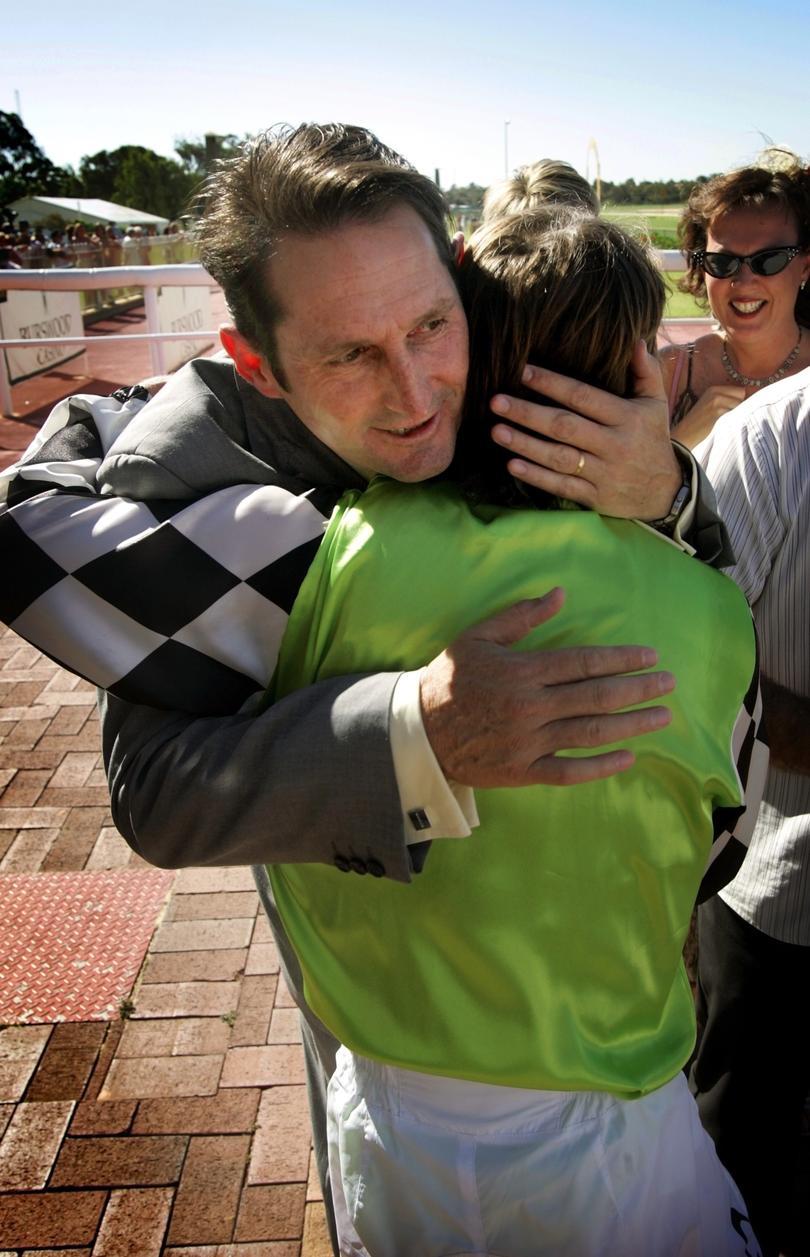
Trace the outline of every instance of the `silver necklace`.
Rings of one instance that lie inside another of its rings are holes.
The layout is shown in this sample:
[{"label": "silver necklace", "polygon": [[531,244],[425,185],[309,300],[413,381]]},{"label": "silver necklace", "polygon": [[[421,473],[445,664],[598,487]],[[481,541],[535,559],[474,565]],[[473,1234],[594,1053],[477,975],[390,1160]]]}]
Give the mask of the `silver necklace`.
[{"label": "silver necklace", "polygon": [[775,382],[782,378],[797,358],[802,342],[803,329],[800,327],[798,341],[780,367],[774,372],[766,377],[757,379],[746,376],[736,370],[730,360],[725,343],[721,355],[721,362],[729,377],[737,384],[746,387],[760,388]]}]

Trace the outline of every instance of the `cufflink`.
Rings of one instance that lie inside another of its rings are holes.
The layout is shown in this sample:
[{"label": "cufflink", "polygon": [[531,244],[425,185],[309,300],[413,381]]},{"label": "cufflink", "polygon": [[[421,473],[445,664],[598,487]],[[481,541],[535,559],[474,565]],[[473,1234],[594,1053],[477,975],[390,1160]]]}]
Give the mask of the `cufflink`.
[{"label": "cufflink", "polygon": [[408,816],[413,828],[418,832],[427,829],[431,827],[431,823],[425,810],[421,808],[417,808],[409,811]]}]

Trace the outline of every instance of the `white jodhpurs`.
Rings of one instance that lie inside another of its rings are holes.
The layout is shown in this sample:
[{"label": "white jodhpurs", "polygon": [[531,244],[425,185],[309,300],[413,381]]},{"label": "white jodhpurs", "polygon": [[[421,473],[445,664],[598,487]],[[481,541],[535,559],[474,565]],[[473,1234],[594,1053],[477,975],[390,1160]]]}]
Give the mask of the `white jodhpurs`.
[{"label": "white jodhpurs", "polygon": [[738,1190],[716,1156],[682,1074],[643,1099],[627,1101],[602,1092],[540,1092],[436,1077],[382,1065],[340,1049],[328,1096],[329,1162],[341,1252],[346,1257],[653,1257],[761,1257]]}]

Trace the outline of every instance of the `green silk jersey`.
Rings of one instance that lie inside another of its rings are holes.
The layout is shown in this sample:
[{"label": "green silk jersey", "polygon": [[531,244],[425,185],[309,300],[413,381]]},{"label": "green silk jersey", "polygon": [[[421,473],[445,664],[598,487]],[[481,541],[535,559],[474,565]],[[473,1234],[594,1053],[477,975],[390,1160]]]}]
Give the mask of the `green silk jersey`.
[{"label": "green silk jersey", "polygon": [[713,840],[713,812],[741,805],[742,791],[732,751],[732,733],[755,670],[755,640],[748,606],[733,583],[641,525],[582,511],[471,507],[453,485],[408,486],[376,479],[365,493],[344,495],[294,604],[272,688],[274,698],[331,675],[415,668],[428,662],[464,629],[515,602],[563,586],[567,595],[562,611],[515,646],[516,650],[637,642],[657,648],[660,666],[676,675],[670,726],[631,743],[637,762],[627,773],[573,787],[538,786],[476,791],[480,825],[468,839],[434,840],[423,871],[410,884],[350,875],[322,863],[268,867],[281,917],[301,961],[307,1003],[341,1041],[360,1054],[417,1071],[535,1089],[598,1089],[633,1098],[659,1087],[682,1067],[694,1042],[693,1002],[681,955],[695,897]]}]

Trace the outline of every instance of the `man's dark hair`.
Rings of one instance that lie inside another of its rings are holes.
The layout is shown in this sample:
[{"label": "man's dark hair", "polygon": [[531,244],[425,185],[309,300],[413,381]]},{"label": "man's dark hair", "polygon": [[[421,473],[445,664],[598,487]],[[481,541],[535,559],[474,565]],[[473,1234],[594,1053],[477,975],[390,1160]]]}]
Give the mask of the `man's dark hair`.
[{"label": "man's dark hair", "polygon": [[428,227],[442,262],[454,272],[447,205],[438,187],[366,129],[342,123],[272,128],[247,143],[237,157],[220,162],[204,184],[201,195],[202,215],[198,230],[201,261],[222,287],[238,331],[265,356],[284,387],[283,365],[279,363],[275,331],[284,313],[284,295],[273,290],[270,262],[283,236],[292,233],[310,235],[331,231],[351,222],[378,220],[393,208],[404,205],[413,209]]}]

